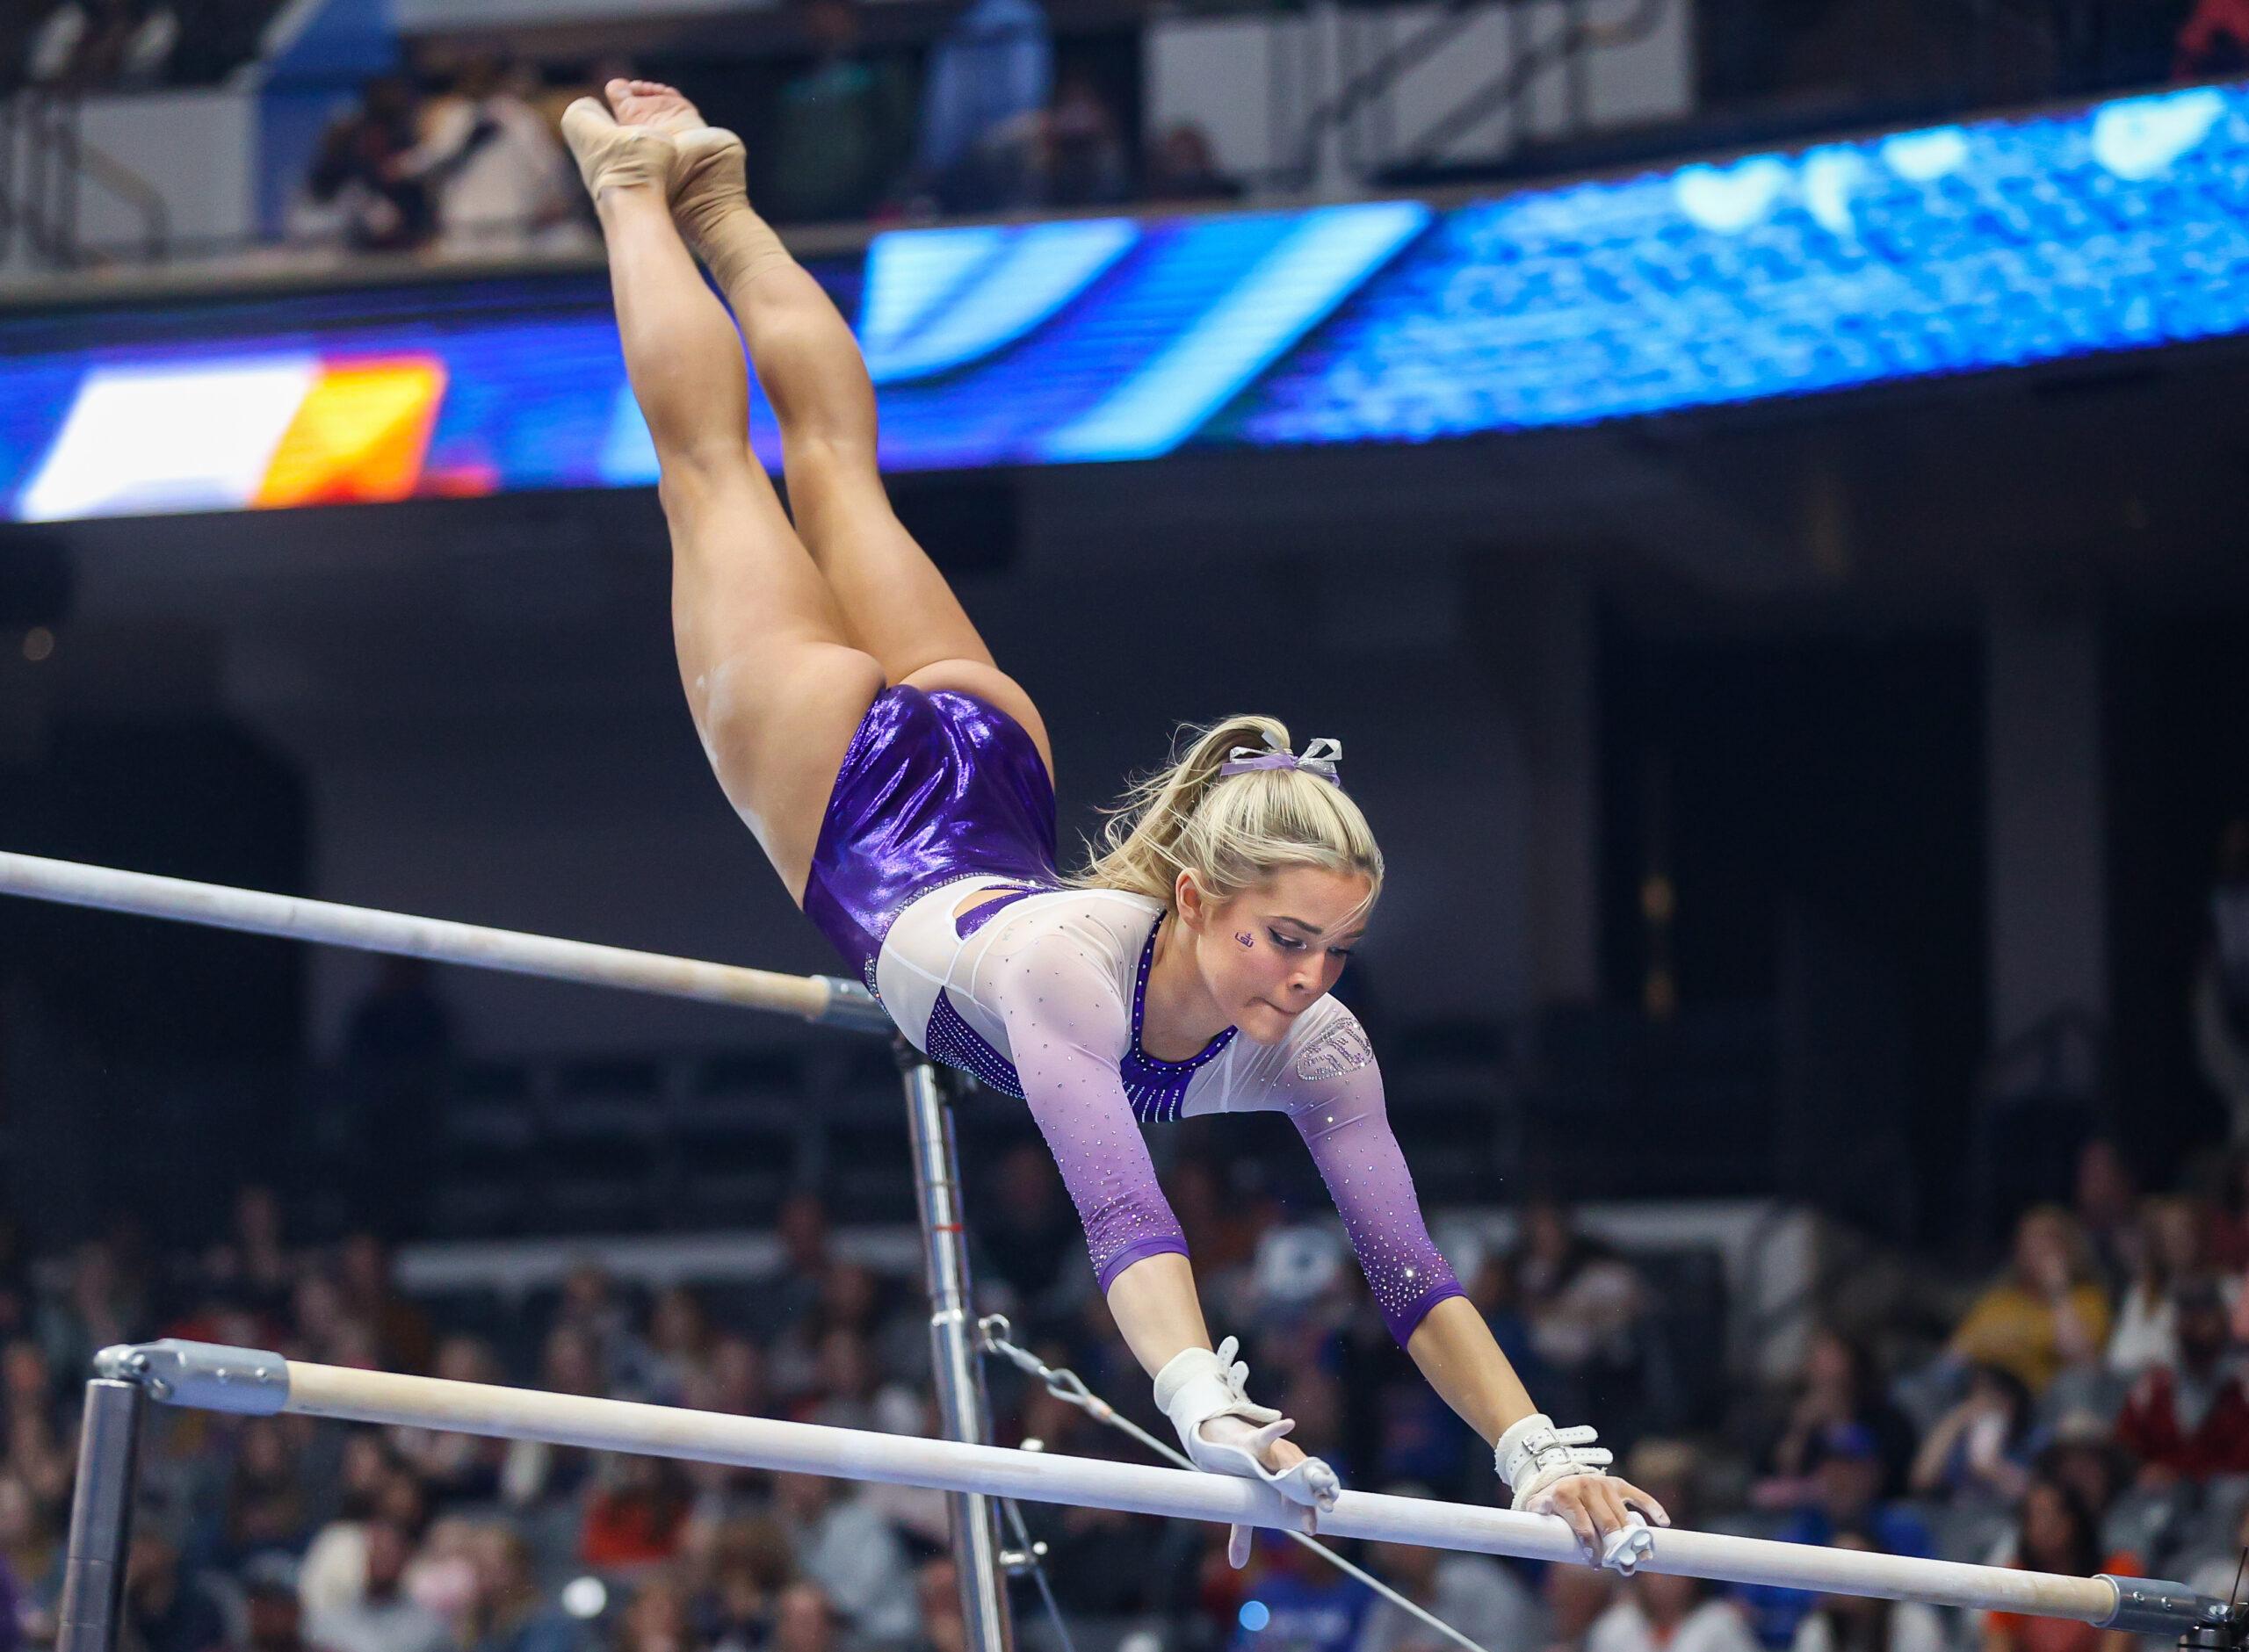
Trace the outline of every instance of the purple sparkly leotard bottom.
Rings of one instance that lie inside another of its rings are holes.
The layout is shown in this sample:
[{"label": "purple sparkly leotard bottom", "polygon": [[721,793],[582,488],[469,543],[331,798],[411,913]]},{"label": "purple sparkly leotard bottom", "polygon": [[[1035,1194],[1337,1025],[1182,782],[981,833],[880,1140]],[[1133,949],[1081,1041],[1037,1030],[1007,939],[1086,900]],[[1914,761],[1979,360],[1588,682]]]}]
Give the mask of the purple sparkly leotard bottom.
[{"label": "purple sparkly leotard bottom", "polygon": [[849,746],[823,818],[803,903],[804,910],[871,991],[882,941],[898,914],[919,895],[942,884],[986,873],[1009,881],[1057,887],[1056,808],[1051,777],[1030,734],[1012,718],[972,696],[900,686],[887,689],[874,701]]}]

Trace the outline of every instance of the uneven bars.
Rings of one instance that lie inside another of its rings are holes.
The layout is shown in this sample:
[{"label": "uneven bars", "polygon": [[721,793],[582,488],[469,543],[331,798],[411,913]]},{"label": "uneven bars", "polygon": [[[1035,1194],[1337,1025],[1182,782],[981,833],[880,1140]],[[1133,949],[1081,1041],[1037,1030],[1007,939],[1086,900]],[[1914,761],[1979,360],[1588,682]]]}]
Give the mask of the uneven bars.
[{"label": "uneven bars", "polygon": [[886,1035],[895,1031],[886,1014],[864,987],[839,977],[798,976],[246,890],[0,851],[0,894],[354,949],[797,1015],[815,1023]]},{"label": "uneven bars", "polygon": [[[442,1431],[1209,1521],[1294,1528],[1302,1511],[1256,1482],[1215,1475],[812,1425],[290,1361],[271,1353],[168,1340],[105,1349],[95,1363],[101,1377],[139,1383],[152,1397],[177,1406],[249,1415],[288,1414]],[[2079,1577],[1661,1528],[1638,1569],[1719,1580],[2056,1617],[2137,1633],[2179,1633],[2227,1625],[2231,1609],[2180,1583],[2104,1576]],[[1316,1522],[1320,1533],[1564,1562],[1583,1562],[1577,1540],[1558,1517],[1347,1490]]]}]

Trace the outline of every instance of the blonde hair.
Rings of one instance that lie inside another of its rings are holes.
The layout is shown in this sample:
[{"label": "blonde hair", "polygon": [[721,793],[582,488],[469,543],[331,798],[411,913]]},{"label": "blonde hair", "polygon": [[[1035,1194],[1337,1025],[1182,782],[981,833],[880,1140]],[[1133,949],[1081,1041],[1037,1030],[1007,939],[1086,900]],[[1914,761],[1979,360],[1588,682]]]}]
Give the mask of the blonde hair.
[{"label": "blonde hair", "polygon": [[1081,887],[1119,890],[1172,903],[1177,875],[1185,871],[1211,898],[1226,901],[1291,867],[1311,866],[1364,876],[1370,884],[1363,911],[1378,897],[1385,871],[1381,852],[1363,812],[1338,783],[1310,769],[1271,768],[1221,776],[1220,768],[1236,747],[1286,752],[1292,750],[1286,725],[1269,717],[1238,714],[1210,725],[1182,727],[1169,766],[1136,783],[1110,811],[1088,867],[1072,881]]}]

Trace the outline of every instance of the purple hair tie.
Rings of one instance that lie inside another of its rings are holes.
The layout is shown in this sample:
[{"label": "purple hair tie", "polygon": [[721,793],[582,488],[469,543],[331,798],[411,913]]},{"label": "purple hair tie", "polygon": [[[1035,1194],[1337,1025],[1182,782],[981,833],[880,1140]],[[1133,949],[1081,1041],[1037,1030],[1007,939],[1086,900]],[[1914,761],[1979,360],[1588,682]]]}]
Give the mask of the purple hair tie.
[{"label": "purple hair tie", "polygon": [[1340,786],[1339,765],[1341,754],[1341,741],[1326,737],[1310,741],[1301,754],[1294,754],[1276,747],[1262,753],[1249,747],[1234,747],[1219,770],[1220,778],[1250,772],[1298,769],[1313,773]]}]

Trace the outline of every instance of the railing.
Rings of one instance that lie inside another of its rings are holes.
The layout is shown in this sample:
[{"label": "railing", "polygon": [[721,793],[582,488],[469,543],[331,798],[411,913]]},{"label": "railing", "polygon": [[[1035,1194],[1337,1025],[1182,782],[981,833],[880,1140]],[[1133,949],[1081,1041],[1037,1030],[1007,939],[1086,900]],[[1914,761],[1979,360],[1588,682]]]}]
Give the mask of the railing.
[{"label": "railing", "polygon": [[[101,256],[120,256],[151,264],[165,260],[172,248],[170,213],[162,194],[137,172],[84,138],[83,100],[75,93],[27,88],[0,105],[0,264],[15,257],[18,238],[31,262],[55,271],[80,268]],[[138,234],[121,243],[90,243],[81,235],[82,208],[90,185],[119,203],[138,220]]]},{"label": "railing", "polygon": [[[1588,54],[1636,43],[1653,34],[1670,9],[1672,0],[1633,0],[1627,14],[1605,23],[1590,18],[1591,0],[1565,0],[1563,25],[1544,41],[1531,39],[1533,0],[1501,0],[1509,22],[1510,45],[1506,65],[1386,158],[1358,157],[1367,171],[1433,165],[1458,141],[1503,115],[1515,114],[1517,141],[1525,135],[1522,114],[1527,96],[1556,71],[1565,76],[1566,131],[1581,132],[1589,120]],[[1308,115],[1290,151],[1291,157],[1279,182],[1295,190],[1309,187],[1317,174],[1320,151],[1329,134],[1344,128],[1370,106],[1386,97],[1404,77],[1428,63],[1497,9],[1486,0],[1447,0],[1441,14],[1363,69],[1356,69]]]}]

